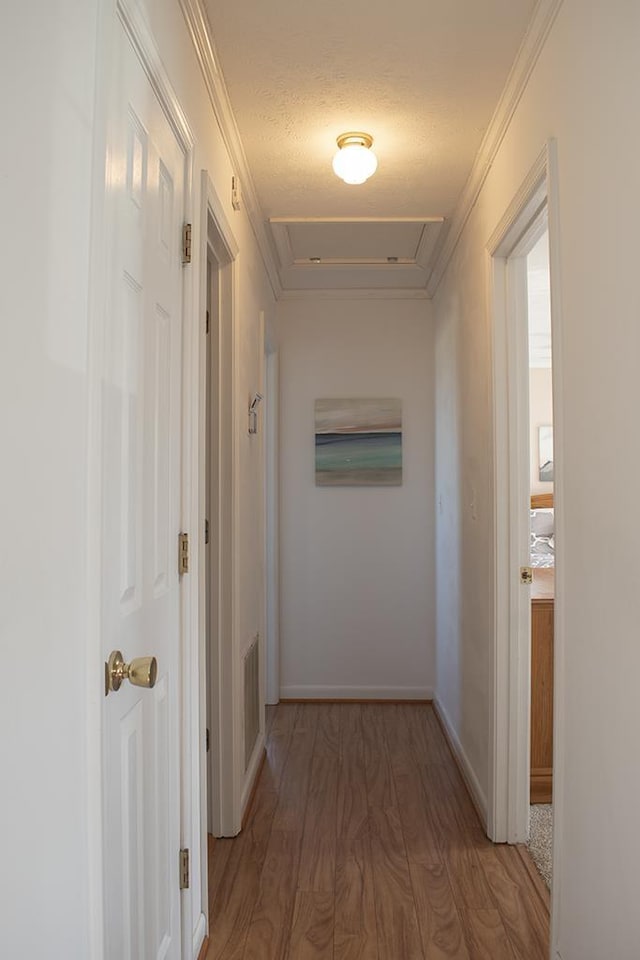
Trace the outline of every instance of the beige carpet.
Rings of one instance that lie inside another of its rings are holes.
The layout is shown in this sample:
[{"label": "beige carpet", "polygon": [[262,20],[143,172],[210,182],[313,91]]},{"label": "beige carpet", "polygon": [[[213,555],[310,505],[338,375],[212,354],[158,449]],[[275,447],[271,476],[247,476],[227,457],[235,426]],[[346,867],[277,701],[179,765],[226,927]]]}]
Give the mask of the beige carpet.
[{"label": "beige carpet", "polygon": [[528,845],[529,851],[547,887],[551,887],[552,867],[552,836],[553,820],[551,803],[530,806],[530,839]]}]

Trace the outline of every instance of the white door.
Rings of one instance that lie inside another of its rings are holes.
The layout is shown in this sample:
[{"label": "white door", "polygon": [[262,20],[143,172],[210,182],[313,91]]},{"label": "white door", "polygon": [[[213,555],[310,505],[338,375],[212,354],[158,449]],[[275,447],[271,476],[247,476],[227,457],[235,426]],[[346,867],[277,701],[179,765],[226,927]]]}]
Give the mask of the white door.
[{"label": "white door", "polygon": [[156,960],[181,956],[179,877],[180,817],[179,717],[180,588],[177,565],[180,507],[182,291],[181,243],[185,157],[128,38],[118,24],[117,92],[109,136],[107,170],[113,216],[105,342],[102,467],[102,631],[105,662],[113,649],[121,651],[125,661],[153,655],[157,658],[157,680],[152,689],[135,686],[127,679],[104,699],[105,930],[107,960]]}]

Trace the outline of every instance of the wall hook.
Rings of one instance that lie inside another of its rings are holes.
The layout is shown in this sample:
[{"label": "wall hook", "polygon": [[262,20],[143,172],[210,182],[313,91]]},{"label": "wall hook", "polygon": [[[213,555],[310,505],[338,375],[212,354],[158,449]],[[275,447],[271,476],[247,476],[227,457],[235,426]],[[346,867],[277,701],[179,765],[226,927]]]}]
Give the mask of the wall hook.
[{"label": "wall hook", "polygon": [[250,435],[257,434],[257,408],[264,398],[262,394],[256,393],[250,401],[248,410],[249,418],[249,424],[248,431]]}]

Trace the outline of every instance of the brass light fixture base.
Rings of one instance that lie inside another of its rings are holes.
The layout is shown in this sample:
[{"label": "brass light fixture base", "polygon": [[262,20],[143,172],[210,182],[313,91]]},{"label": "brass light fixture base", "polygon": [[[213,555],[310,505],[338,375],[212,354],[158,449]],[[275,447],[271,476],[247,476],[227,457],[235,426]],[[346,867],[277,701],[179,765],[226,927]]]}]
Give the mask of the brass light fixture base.
[{"label": "brass light fixture base", "polygon": [[348,132],[337,137],[337,144],[340,149],[346,146],[357,145],[367,148],[371,148],[373,143],[373,137],[367,133],[359,132]]}]

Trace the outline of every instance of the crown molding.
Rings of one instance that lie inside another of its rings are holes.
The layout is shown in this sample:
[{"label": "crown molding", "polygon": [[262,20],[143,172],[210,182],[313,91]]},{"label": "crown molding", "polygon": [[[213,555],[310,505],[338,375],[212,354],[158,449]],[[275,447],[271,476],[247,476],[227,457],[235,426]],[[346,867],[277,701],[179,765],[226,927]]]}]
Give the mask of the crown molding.
[{"label": "crown molding", "polygon": [[427,287],[429,297],[433,297],[446,270],[500,147],[554,22],[564,0],[539,0],[538,4],[508,77],[500,99],[481,144],[469,177],[466,183],[440,247]]},{"label": "crown molding", "polygon": [[220,69],[210,26],[202,0],[179,0],[191,38],[218,125],[233,166],[233,171],[240,179],[243,204],[251,225],[275,298],[279,298],[283,293],[271,245],[231,105],[224,78]]},{"label": "crown molding", "polygon": [[425,288],[400,288],[396,289],[385,287],[383,288],[368,288],[346,289],[331,288],[323,289],[284,289],[278,299],[282,301],[297,300],[425,300],[430,299]]}]

